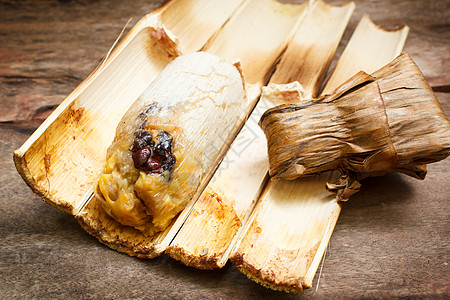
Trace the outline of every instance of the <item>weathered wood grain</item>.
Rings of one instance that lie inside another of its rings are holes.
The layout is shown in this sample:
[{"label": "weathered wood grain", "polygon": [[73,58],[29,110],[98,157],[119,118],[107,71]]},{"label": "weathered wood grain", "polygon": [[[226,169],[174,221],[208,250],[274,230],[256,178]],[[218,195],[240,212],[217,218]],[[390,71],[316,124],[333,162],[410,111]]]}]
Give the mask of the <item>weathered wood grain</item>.
[{"label": "weathered wood grain", "polygon": [[[294,296],[268,290],[249,280],[229,264],[219,271],[204,271],[186,267],[165,255],[153,260],[139,260],[111,250],[86,233],[71,216],[58,211],[37,198],[21,179],[14,168],[10,153],[26,140],[35,125],[27,121],[16,125],[0,124],[0,153],[4,159],[0,160],[0,213],[0,271],[7,276],[0,277],[0,291],[5,299],[32,298],[83,298],[87,299],[104,298],[118,299],[143,298],[175,298],[196,299],[200,297],[207,299],[229,298],[240,299],[260,299],[264,297],[275,297],[284,299],[317,298],[369,297],[390,298],[396,296],[442,298],[449,295],[448,266],[449,261],[448,228],[448,213],[444,208],[448,206],[449,192],[444,188],[436,190],[436,186],[444,187],[448,184],[450,159],[429,166],[429,173],[424,181],[418,181],[399,174],[365,180],[361,191],[345,204],[326,253],[317,292],[314,288]],[[437,93],[447,115],[450,115],[450,93]],[[313,286],[317,285],[320,271],[316,273]]]},{"label": "weathered wood grain", "polygon": [[32,117],[43,119],[50,113],[46,110],[52,110],[93,70],[106,54],[129,19],[133,18],[127,26],[127,31],[142,17],[160,5],[162,1],[134,1],[127,3],[119,1],[0,1],[0,78],[2,89],[0,96],[1,102],[6,104],[0,117],[0,122],[22,120]]},{"label": "weathered wood grain", "polygon": [[[450,70],[448,66],[450,65],[450,24],[449,26],[450,13],[448,1],[426,1],[414,0],[410,1],[396,0],[389,1],[381,0],[375,0],[371,1],[355,1],[356,7],[355,11],[344,35],[343,40],[337,52],[341,54],[351,34],[362,16],[367,14],[375,24],[378,24],[384,28],[393,30],[400,26],[407,25],[411,28],[404,48],[404,52],[409,54],[422,71],[432,87],[447,87],[442,89],[449,91],[450,77]],[[330,0],[329,3],[337,5],[348,2],[343,0]],[[339,56],[336,56],[332,64],[330,71],[336,63]]]},{"label": "weathered wood grain", "polygon": [[[0,293],[5,299],[42,298],[124,299],[135,298],[166,298],[207,299],[230,298],[243,299],[276,297],[288,299],[309,298],[382,298],[405,297],[450,298],[449,261],[449,198],[450,159],[430,165],[426,180],[420,181],[396,174],[366,180],[361,191],[344,205],[326,254],[317,291],[313,288],[297,295],[288,295],[268,290],[252,282],[230,265],[216,271],[203,271],[186,267],[165,256],[149,261],[138,260],[116,252],[100,244],[80,228],[73,217],[58,211],[36,198],[17,173],[12,163],[12,151],[20,146],[38,126],[48,112],[88,75],[106,53],[129,18],[134,17],[127,28],[131,28],[142,16],[156,7],[160,1],[0,1],[0,10],[0,163]],[[356,2],[356,9],[340,47],[339,54],[363,14],[369,14],[375,23],[388,28],[400,24],[409,24],[410,32],[405,49],[418,64],[432,85],[446,87],[449,83],[450,40],[448,1],[362,0]],[[436,93],[446,113],[450,116],[450,93]],[[334,5],[347,1],[328,1]],[[313,286],[317,286],[318,271]]]}]

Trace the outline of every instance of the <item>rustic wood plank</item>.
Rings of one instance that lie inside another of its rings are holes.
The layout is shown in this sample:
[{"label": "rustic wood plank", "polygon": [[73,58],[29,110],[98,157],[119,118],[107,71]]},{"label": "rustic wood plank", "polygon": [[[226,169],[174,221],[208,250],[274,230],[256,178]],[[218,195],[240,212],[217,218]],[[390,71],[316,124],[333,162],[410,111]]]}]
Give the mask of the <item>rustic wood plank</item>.
[{"label": "rustic wood plank", "polygon": [[[86,1],[82,3],[49,1],[1,1],[0,8],[2,15],[0,22],[0,80],[5,86],[8,104],[5,113],[0,118],[1,122],[8,121],[23,120],[31,117],[43,119],[95,68],[119,34],[129,18],[133,17],[127,28],[128,30],[146,13],[155,9],[160,4],[155,2],[140,3],[134,2],[129,5],[117,2],[111,5],[105,2]],[[21,88],[25,92],[18,92]],[[25,91],[31,88],[32,92]],[[40,105],[44,101],[45,105]]]},{"label": "rustic wood plank", "polygon": [[[450,72],[448,66],[450,63],[450,51],[448,51],[450,44],[450,33],[448,21],[449,17],[448,3],[445,1],[422,1],[418,0],[406,1],[392,1],[377,0],[373,1],[357,1],[357,7],[343,38],[343,42],[340,46],[337,52],[341,53],[355,28],[363,15],[369,15],[372,21],[377,24],[388,30],[392,30],[396,29],[400,26],[407,25],[411,28],[404,48],[404,52],[409,54],[417,64],[432,87],[439,86],[448,86],[450,83]],[[348,2],[345,0],[330,0],[329,3],[334,4],[342,4]],[[338,55],[334,60],[331,66],[334,67],[339,57]],[[441,83],[444,79],[445,83]]]},{"label": "rustic wood plank", "polygon": [[[9,108],[10,102],[6,80],[18,81],[14,88],[16,99],[28,98],[17,105],[12,115],[20,111],[19,122],[0,123],[0,181],[0,210],[2,214],[0,221],[0,270],[4,275],[0,280],[0,292],[6,298],[53,298],[58,299],[77,298],[165,298],[206,299],[229,298],[239,299],[282,298],[287,299],[310,298],[448,298],[450,294],[448,278],[448,215],[446,209],[450,195],[447,189],[450,165],[450,159],[430,165],[428,177],[423,182],[401,175],[394,175],[366,180],[360,193],[344,206],[326,254],[318,290],[308,290],[299,295],[286,295],[268,290],[248,280],[234,268],[228,265],[217,271],[202,271],[186,267],[165,256],[149,261],[141,261],[113,251],[101,245],[82,230],[71,216],[61,213],[39,200],[27,187],[15,170],[11,159],[12,151],[20,146],[42,121],[45,115],[35,115],[34,110],[42,106],[42,100],[51,105],[62,100],[100,62],[129,18],[134,17],[127,28],[131,28],[142,16],[155,8],[163,1],[53,1],[1,1],[0,6],[0,92],[1,115]],[[341,52],[362,15],[367,13],[380,26],[393,29],[396,24],[408,24],[411,30],[405,48],[428,78],[448,78],[449,53],[448,6],[446,1],[395,0],[357,0],[357,7],[337,53]],[[436,93],[446,113],[450,117],[450,93]],[[344,4],[345,0],[333,1],[332,4]],[[315,287],[320,272],[315,277]],[[31,121],[28,116],[36,116]]]},{"label": "rustic wood plank", "polygon": [[[283,299],[364,298],[391,298],[395,297],[448,298],[449,293],[448,276],[448,215],[444,208],[448,205],[449,193],[445,187],[448,182],[450,159],[430,165],[428,177],[422,182],[399,174],[365,180],[361,191],[345,204],[327,250],[317,292],[314,288],[295,295],[271,291],[249,280],[235,268],[228,264],[221,270],[205,271],[187,267],[166,256],[162,256],[153,260],[139,260],[111,250],[86,233],[71,216],[58,211],[36,198],[17,173],[11,159],[2,159],[0,163],[0,209],[3,213],[0,219],[0,237],[3,242],[0,246],[0,269],[6,276],[0,277],[0,290],[5,298],[38,298],[42,299],[93,298],[109,298],[113,299],[161,297],[191,299],[215,299],[219,298],[244,299],[279,298]],[[25,121],[17,124],[0,124],[0,154],[7,157],[25,141],[38,124]],[[436,93],[447,115],[450,115],[450,93]],[[319,277],[318,271],[313,282],[315,287]]]}]

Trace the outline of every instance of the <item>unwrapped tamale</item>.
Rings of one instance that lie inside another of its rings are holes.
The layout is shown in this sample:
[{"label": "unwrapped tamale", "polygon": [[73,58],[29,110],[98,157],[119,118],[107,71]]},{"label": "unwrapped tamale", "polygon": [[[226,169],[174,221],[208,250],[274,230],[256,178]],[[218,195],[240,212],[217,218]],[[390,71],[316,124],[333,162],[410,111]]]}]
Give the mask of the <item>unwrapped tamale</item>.
[{"label": "unwrapped tamale", "polygon": [[311,100],[300,100],[294,104],[281,105],[266,111],[259,122],[267,137],[271,176],[282,179],[294,179],[301,176],[313,175],[332,170],[340,170],[344,176],[337,185],[329,185],[329,189],[341,191],[341,200],[345,199],[360,187],[356,180],[372,175],[398,171],[423,180],[426,173],[426,164],[442,160],[450,154],[450,124],[433,92],[418,67],[407,54],[403,54],[384,67],[370,75],[360,72],[337,88],[333,93]]},{"label": "unwrapped tamale", "polygon": [[236,66],[216,56],[205,53],[194,53],[179,57],[169,64],[130,108],[119,124],[114,141],[107,151],[106,165],[95,187],[96,199],[108,215],[123,225],[130,226],[148,235],[164,230],[204,183],[208,174],[218,161],[228,139],[236,130],[236,125],[247,105],[242,75]]}]

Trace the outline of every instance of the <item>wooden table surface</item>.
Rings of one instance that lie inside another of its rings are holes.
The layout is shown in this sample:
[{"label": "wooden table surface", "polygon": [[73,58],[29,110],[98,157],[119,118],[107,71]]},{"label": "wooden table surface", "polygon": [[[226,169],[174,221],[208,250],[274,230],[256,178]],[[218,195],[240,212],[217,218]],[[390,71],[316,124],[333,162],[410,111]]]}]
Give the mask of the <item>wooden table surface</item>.
[{"label": "wooden table surface", "polygon": [[[86,233],[70,215],[61,212],[46,204],[28,188],[15,169],[12,160],[12,152],[20,146],[49,114],[94,68],[106,53],[130,17],[129,29],[145,14],[157,7],[161,1],[91,1],[87,0],[71,1],[0,1],[0,170],[0,298],[116,298],[235,298],[240,299],[270,297],[291,298],[368,298],[415,297],[450,298],[449,248],[450,159],[429,166],[429,173],[423,182],[398,174],[365,180],[361,191],[345,204],[327,250],[318,286],[318,271],[312,289],[295,295],[268,290],[249,280],[230,264],[217,271],[202,271],[184,266],[164,255],[152,260],[140,260],[111,250]],[[447,115],[450,115],[450,11],[448,0],[437,1],[407,0],[356,0],[356,8],[338,51],[340,54],[361,16],[368,13],[375,23],[390,29],[407,23],[410,27],[410,33],[404,49],[417,63],[433,87]],[[329,1],[340,5],[346,1]]]}]

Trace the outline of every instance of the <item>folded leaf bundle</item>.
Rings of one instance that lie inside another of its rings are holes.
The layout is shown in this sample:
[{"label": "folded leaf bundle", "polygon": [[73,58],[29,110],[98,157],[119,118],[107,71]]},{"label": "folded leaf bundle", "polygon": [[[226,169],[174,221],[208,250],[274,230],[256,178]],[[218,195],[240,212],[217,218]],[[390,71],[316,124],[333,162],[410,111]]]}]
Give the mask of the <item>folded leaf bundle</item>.
[{"label": "folded leaf bundle", "polygon": [[329,188],[338,191],[338,199],[345,200],[360,187],[356,180],[372,175],[398,171],[422,180],[426,174],[426,164],[442,160],[450,154],[450,124],[429,85],[416,65],[407,54],[403,54],[371,75],[361,72],[357,74],[340,86],[332,93],[316,99],[301,101],[295,104],[280,105],[265,112],[259,121],[267,139],[271,176],[282,179],[294,179],[301,176],[313,175],[332,170],[340,170],[343,177],[337,186],[329,184]]},{"label": "folded leaf bundle", "polygon": [[129,226],[141,231],[146,235],[152,235],[165,229],[207,180],[207,176],[218,160],[227,140],[236,129],[236,125],[247,105],[242,76],[237,67],[216,56],[205,53],[194,53],[179,57],[169,64],[130,108],[119,123],[114,140],[107,152],[106,165],[95,187],[96,200],[108,215],[123,225]]}]

